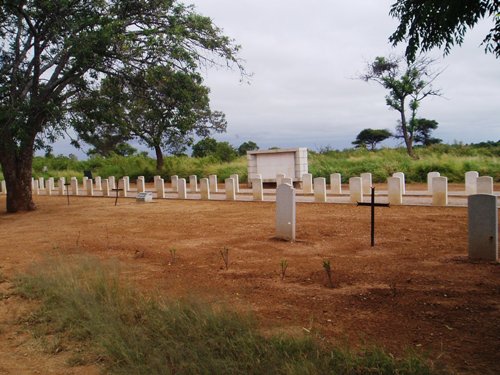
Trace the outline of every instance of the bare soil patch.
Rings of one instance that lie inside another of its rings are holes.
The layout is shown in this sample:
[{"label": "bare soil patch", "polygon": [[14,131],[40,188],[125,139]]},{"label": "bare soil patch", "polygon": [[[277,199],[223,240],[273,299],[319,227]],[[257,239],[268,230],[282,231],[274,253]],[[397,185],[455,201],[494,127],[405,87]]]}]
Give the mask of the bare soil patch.
[{"label": "bare soil patch", "polygon": [[[114,259],[120,262],[125,278],[144,290],[154,290],[168,296],[200,298],[254,312],[264,332],[286,332],[292,334],[314,334],[327,343],[356,345],[377,344],[398,356],[410,348],[427,353],[430,359],[444,363],[457,373],[478,374],[500,374],[500,265],[486,262],[470,262],[467,258],[467,208],[411,207],[407,206],[376,209],[376,248],[370,248],[370,207],[356,207],[351,205],[302,203],[297,206],[297,242],[289,243],[274,239],[274,203],[166,200],[149,204],[137,204],[134,199],[121,199],[115,208],[113,198],[72,197],[68,207],[65,198],[37,196],[38,211],[13,215],[0,213],[0,272],[7,280],[0,283],[0,374],[88,374],[99,372],[97,367],[72,368],[65,364],[70,348],[53,354],[44,351],[19,322],[34,306],[12,294],[10,279],[47,255],[91,254],[103,259]],[[322,264],[328,258],[332,264],[334,288],[328,288]],[[220,252],[226,246],[229,250],[229,270],[225,269]],[[284,280],[280,280],[280,262],[284,259],[289,262]],[[171,260],[171,248],[176,248],[176,261]],[[0,207],[5,207],[5,197],[1,197]]]}]

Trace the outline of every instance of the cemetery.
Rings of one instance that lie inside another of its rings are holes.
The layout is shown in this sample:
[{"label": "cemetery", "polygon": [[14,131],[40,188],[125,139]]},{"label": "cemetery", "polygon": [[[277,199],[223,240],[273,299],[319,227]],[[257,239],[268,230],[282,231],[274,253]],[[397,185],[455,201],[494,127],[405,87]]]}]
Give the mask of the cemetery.
[{"label": "cemetery", "polygon": [[[409,350],[426,353],[430,359],[462,373],[489,373],[498,366],[500,268],[498,260],[498,195],[500,188],[490,177],[467,173],[464,184],[448,184],[445,176],[430,173],[427,184],[406,184],[401,172],[388,177],[387,183],[372,184],[370,172],[351,178],[348,184],[342,184],[339,174],[314,178],[308,173],[290,176],[283,172],[274,177],[279,187],[264,185],[265,179],[255,174],[250,187],[235,175],[221,181],[214,175],[163,178],[157,175],[153,181],[114,176],[64,180],[33,179],[32,184],[38,211],[18,216],[0,215],[0,246],[3,256],[0,272],[9,277],[36,261],[48,256],[72,257],[77,254],[118,261],[127,280],[143,290],[159,290],[166,295],[180,297],[191,296],[253,312],[264,332],[285,332],[295,335],[313,335],[329,343],[357,346],[368,343],[380,346],[398,356]],[[376,225],[374,247],[370,241],[370,204],[372,185],[377,206],[373,212]],[[0,310],[0,317],[7,318],[16,300],[11,297]],[[331,286],[325,273],[324,261],[331,266]],[[286,274],[280,274],[280,265],[287,263]],[[0,194],[0,205],[5,205],[5,194]],[[0,335],[15,335],[6,328]],[[24,357],[22,348],[14,356]]]}]

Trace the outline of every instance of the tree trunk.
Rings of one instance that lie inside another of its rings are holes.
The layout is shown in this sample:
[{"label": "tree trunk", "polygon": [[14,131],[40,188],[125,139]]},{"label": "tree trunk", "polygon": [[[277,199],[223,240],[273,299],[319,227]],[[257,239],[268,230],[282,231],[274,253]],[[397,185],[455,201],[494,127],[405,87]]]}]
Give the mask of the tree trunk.
[{"label": "tree trunk", "polygon": [[29,211],[37,209],[32,198],[32,188],[31,184],[33,155],[32,152],[23,152],[21,157],[16,157],[16,155],[0,155],[0,161],[6,184],[7,190],[6,208],[8,213],[14,213],[20,211]]},{"label": "tree trunk", "polygon": [[406,148],[407,148],[407,152],[410,157],[415,158],[413,151],[413,140],[410,136],[408,131],[408,127],[406,119],[405,111],[405,107],[404,98],[400,103],[401,126],[401,127]]},{"label": "tree trunk", "polygon": [[160,147],[155,145],[154,147],[156,155],[156,170],[160,175],[164,165],[164,160],[162,151]]}]

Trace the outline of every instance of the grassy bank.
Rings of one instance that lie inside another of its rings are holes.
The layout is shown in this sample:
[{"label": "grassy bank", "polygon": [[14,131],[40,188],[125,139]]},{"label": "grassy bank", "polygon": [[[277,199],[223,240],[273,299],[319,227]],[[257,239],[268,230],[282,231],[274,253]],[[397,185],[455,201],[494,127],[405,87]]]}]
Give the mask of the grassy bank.
[{"label": "grassy bank", "polygon": [[430,374],[437,373],[431,366],[417,356],[411,355],[398,359],[380,349],[375,348],[354,352],[348,349],[328,348],[317,344],[312,337],[294,338],[282,336],[265,337],[260,334],[253,319],[248,316],[242,316],[222,307],[189,302],[167,301],[145,296],[122,284],[117,267],[103,266],[99,261],[79,258],[64,262],[52,260],[36,266],[36,271],[21,277],[17,280],[18,291],[24,297],[41,301],[41,308],[26,319],[26,323],[38,339],[45,343],[46,350],[55,354],[65,349],[73,353],[68,365],[78,365],[94,363],[104,366],[107,372],[117,374],[330,374]]},{"label": "grassy bank", "polygon": [[[496,182],[500,182],[500,143],[481,145],[439,145],[416,149],[417,159],[410,158],[404,149],[383,149],[372,152],[362,149],[351,149],[342,151],[328,150],[321,152],[309,151],[309,171],[315,177],[328,177],[332,173],[341,173],[343,182],[347,182],[349,178],[364,172],[372,172],[374,182],[383,182],[395,172],[404,172],[408,182],[425,182],[428,171],[437,171],[448,178],[449,182],[463,182],[465,172],[472,170],[478,171],[480,175],[492,176]],[[90,170],[95,175],[120,177],[127,174],[133,181],[139,176],[145,176],[147,181],[151,181],[156,173],[154,160],[145,155],[124,157],[116,156],[107,158],[93,157],[87,160],[79,160],[65,156],[49,157],[35,157],[33,165],[33,176],[38,177],[67,177],[75,176],[81,179],[85,170]],[[164,167],[160,175],[168,182],[171,175],[177,175],[182,178],[187,178],[191,175],[196,175],[200,178],[213,174],[218,175],[220,182],[234,173],[238,173],[242,182],[247,181],[247,168],[246,157],[241,157],[229,163],[224,163],[213,157],[196,158],[171,156],[166,158]]]}]

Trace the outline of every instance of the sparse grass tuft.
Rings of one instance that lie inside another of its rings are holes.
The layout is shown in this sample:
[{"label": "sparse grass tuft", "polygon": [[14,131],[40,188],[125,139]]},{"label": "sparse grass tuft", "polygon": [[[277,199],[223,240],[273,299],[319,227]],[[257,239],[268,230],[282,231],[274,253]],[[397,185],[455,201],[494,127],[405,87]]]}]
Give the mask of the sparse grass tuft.
[{"label": "sparse grass tuft", "polygon": [[132,289],[121,285],[117,268],[112,265],[103,265],[96,260],[86,259],[72,259],[66,262],[54,261],[36,266],[36,271],[16,279],[19,293],[26,298],[41,299],[42,307],[25,321],[34,331],[55,338],[46,349],[52,352],[78,346],[78,353],[71,356],[68,363],[74,365],[98,362],[106,367],[108,373],[117,374],[355,374],[433,374],[437,372],[414,354],[399,360],[379,349],[369,349],[359,352],[342,349],[327,349],[318,345],[312,338],[291,338],[280,336],[266,338],[259,334],[251,317],[237,314],[224,308],[207,306],[198,302],[162,301],[142,295]]}]

